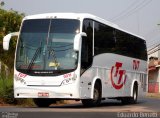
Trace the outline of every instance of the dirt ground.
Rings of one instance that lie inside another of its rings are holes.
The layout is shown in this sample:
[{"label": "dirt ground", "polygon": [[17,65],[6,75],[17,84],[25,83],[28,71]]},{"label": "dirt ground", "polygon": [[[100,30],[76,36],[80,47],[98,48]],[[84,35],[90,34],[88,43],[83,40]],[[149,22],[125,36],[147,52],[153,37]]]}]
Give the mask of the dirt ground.
[{"label": "dirt ground", "polygon": [[147,93],[147,97],[151,97],[160,99],[160,93]]}]

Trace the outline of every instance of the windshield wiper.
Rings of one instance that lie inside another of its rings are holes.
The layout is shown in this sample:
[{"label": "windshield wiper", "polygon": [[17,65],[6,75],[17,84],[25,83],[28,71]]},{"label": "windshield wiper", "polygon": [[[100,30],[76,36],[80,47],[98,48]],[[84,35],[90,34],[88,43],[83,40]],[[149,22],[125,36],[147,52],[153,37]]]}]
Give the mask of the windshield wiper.
[{"label": "windshield wiper", "polygon": [[29,64],[27,69],[27,73],[30,71],[35,60],[41,49],[41,47],[38,47],[35,52],[32,59],[31,60]]}]

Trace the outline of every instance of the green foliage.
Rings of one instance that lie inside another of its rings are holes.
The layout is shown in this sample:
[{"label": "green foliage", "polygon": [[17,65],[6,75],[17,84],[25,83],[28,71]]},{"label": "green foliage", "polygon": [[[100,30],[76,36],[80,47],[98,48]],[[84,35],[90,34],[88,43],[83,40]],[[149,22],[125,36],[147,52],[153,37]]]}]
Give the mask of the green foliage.
[{"label": "green foliage", "polygon": [[15,102],[13,96],[13,80],[11,76],[7,78],[3,75],[1,75],[0,80],[0,95],[2,100],[6,103],[14,103]]},{"label": "green foliage", "polygon": [[[2,9],[1,6],[5,5],[3,1],[0,1],[0,61],[2,61],[2,70],[0,74],[0,102],[5,103],[11,104],[26,105],[24,106],[28,105],[33,106],[34,104],[32,100],[33,99],[16,99],[14,98],[13,87],[13,72],[14,58],[16,45],[17,41],[15,36],[13,39],[11,39],[10,44],[9,51],[4,51],[3,48],[3,37],[7,34],[11,32],[15,32],[19,31],[22,19],[24,16],[24,14],[23,13],[19,14],[18,12],[12,10],[8,11]],[[4,69],[4,66],[6,66],[9,68],[9,72],[10,72],[9,76],[7,79],[6,77]]]},{"label": "green foliage", "polygon": [[13,68],[14,60],[14,56],[16,45],[16,38],[11,39],[10,44],[9,51],[4,51],[3,48],[3,37],[7,34],[11,32],[15,32],[19,31],[22,19],[24,16],[24,14],[20,14],[17,12],[12,10],[8,11],[4,10],[0,8],[0,60],[8,66],[11,71]]},{"label": "green foliage", "polygon": [[33,103],[32,99],[18,99],[14,98],[13,82],[13,76],[9,76],[7,79],[6,77],[1,75],[0,80],[0,102],[8,104],[11,104],[25,106],[34,106],[34,101]]},{"label": "green foliage", "polygon": [[4,1],[1,1],[0,4],[0,6],[4,6],[5,5]]}]

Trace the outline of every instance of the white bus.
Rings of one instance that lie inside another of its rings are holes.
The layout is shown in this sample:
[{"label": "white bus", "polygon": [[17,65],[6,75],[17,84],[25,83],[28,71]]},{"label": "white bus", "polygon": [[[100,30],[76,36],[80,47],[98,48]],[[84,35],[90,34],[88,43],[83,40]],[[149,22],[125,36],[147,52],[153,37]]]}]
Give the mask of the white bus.
[{"label": "white bus", "polygon": [[8,51],[10,38],[16,35],[18,36],[17,45],[15,56],[14,77],[14,98],[32,98],[37,106],[42,107],[46,107],[59,100],[81,100],[84,106],[96,106],[100,104],[101,100],[107,98],[120,100],[124,103],[137,103],[137,97],[146,93],[147,89],[147,56],[146,43],[144,39],[140,37],[122,29],[116,25],[98,17],[90,14],[82,13],[46,13],[48,14],[43,14],[28,16],[24,18],[19,32],[9,34],[4,37],[3,42],[3,48]]}]

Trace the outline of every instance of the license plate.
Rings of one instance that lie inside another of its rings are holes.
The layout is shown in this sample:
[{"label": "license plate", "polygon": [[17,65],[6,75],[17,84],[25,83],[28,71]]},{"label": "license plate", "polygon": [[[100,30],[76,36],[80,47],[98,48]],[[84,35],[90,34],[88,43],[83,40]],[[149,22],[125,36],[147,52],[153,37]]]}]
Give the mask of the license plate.
[{"label": "license plate", "polygon": [[38,97],[49,97],[49,93],[45,92],[38,92]]}]

